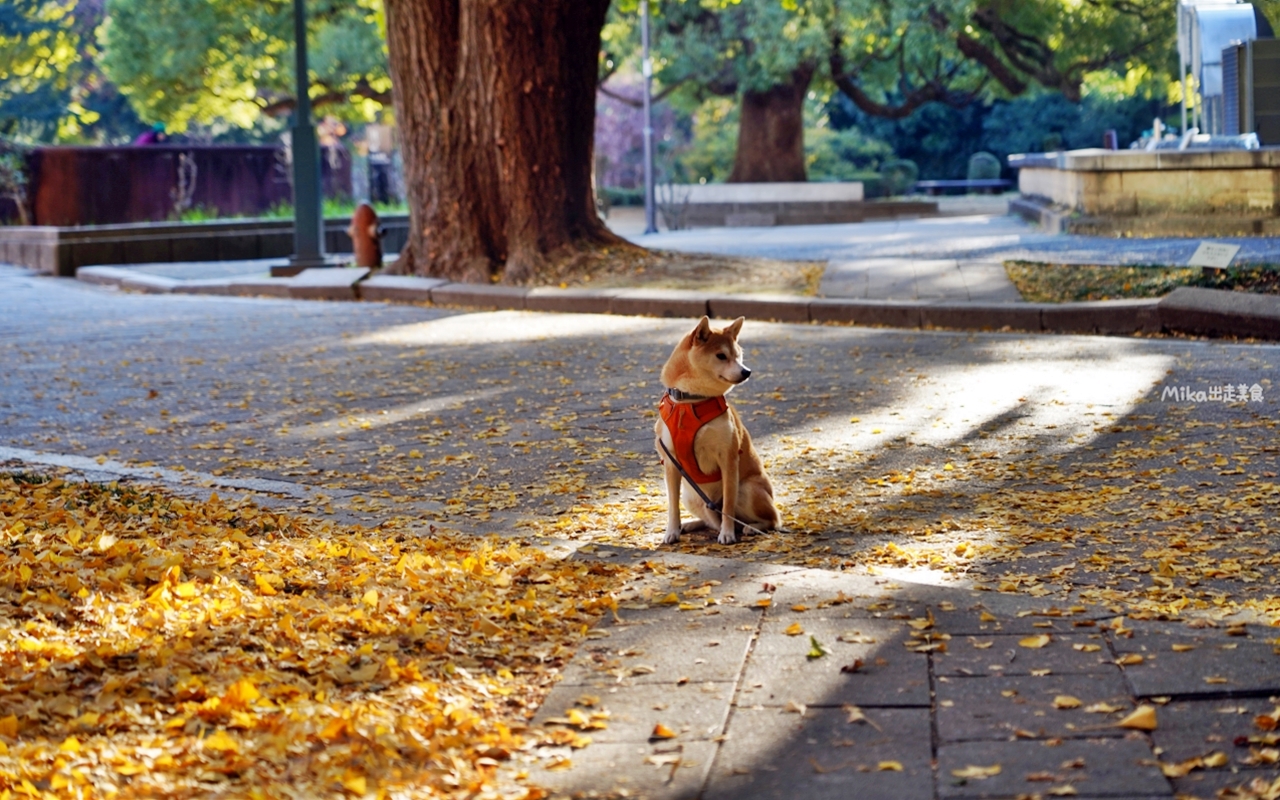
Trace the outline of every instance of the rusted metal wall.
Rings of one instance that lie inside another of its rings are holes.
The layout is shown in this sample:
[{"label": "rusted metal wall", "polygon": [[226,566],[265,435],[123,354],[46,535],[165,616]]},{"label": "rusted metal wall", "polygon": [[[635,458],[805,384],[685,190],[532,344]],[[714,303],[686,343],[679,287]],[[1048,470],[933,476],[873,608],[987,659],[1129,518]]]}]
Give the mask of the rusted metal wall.
[{"label": "rusted metal wall", "polygon": [[[180,161],[185,153],[197,166],[191,205],[217,211],[220,216],[254,215],[291,199],[291,189],[280,146],[214,146],[152,145],[121,147],[43,147],[32,150],[29,159],[29,197],[35,225],[65,226],[156,221],[173,219]],[[322,159],[323,189],[326,197],[351,196],[351,160],[346,151],[327,149]]]}]

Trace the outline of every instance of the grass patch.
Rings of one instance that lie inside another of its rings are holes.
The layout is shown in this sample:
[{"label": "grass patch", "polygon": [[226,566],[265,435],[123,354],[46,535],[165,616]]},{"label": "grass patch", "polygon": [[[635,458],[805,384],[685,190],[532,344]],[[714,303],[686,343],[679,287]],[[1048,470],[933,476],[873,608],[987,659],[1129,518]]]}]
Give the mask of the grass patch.
[{"label": "grass patch", "polygon": [[1180,267],[1153,265],[1120,266],[1108,265],[1070,265],[1023,261],[1006,261],[1005,266],[1007,274],[1025,300],[1032,302],[1060,303],[1131,298],[1159,298],[1182,286],[1188,286],[1270,294],[1280,294],[1280,265],[1253,265],[1218,271],[1206,271],[1198,267]]}]

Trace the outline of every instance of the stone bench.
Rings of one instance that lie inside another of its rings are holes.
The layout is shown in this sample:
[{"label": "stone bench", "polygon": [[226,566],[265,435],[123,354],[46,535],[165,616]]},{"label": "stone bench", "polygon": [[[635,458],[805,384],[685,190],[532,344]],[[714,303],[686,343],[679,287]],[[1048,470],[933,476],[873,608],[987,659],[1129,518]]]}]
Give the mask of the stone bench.
[{"label": "stone bench", "polygon": [[783,182],[779,183],[757,183],[664,185],[658,188],[657,198],[669,221],[675,220],[683,227],[763,227],[781,225],[835,224],[880,219],[926,216],[937,213],[937,203],[913,201],[866,201],[862,182]]},{"label": "stone bench", "polygon": [[962,180],[931,180],[917,181],[914,185],[914,191],[931,195],[944,194],[949,190],[959,190],[965,194],[974,189],[984,193],[993,193],[1002,192],[1008,189],[1013,185],[1011,181],[1003,179],[966,179]]}]

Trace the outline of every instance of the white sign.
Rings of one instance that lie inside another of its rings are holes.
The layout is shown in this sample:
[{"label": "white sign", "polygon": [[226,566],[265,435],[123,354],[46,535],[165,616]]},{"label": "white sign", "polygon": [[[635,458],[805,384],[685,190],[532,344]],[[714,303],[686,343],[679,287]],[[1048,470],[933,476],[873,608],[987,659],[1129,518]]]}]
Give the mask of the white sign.
[{"label": "white sign", "polygon": [[1206,241],[1202,241],[1188,262],[1188,266],[1226,269],[1240,249],[1239,245]]}]

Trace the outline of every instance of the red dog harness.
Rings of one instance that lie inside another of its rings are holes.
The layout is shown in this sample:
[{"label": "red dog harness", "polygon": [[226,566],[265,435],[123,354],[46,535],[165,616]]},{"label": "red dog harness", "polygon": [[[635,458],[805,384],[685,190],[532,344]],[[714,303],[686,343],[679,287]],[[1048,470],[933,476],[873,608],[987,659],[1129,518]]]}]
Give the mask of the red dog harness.
[{"label": "red dog harness", "polygon": [[699,468],[694,449],[694,440],[699,429],[708,422],[727,412],[727,402],[723,396],[710,398],[694,403],[678,403],[665,393],[660,402],[660,415],[673,440],[675,457],[689,477],[696,483],[713,483],[721,480],[721,472],[705,473]]}]

